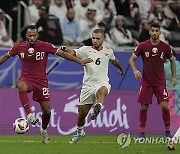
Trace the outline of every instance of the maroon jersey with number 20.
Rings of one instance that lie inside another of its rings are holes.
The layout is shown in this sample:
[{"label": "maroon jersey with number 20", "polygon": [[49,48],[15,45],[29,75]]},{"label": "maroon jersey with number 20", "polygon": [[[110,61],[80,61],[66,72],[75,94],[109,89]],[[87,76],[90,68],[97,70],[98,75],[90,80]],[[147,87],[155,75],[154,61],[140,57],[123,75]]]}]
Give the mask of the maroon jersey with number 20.
[{"label": "maroon jersey with number 20", "polygon": [[16,45],[9,51],[9,55],[12,57],[16,55],[18,55],[22,65],[22,73],[21,77],[28,79],[47,79],[46,72],[46,67],[48,56],[49,53],[54,54],[56,54],[57,50],[57,48],[51,44],[46,42],[44,42],[37,40],[34,46],[32,47],[30,47],[27,41],[20,43]]},{"label": "maroon jersey with number 20", "polygon": [[22,82],[20,81],[26,82],[26,83],[28,86],[28,92],[32,92],[33,90],[33,100],[36,101],[48,101],[50,100],[50,96],[49,92],[48,83],[46,72],[46,66],[49,52],[51,54],[57,54],[55,53],[59,50],[51,44],[46,42],[44,42],[37,40],[34,46],[32,48],[27,41],[20,43],[14,46],[8,53],[9,55],[13,57],[13,56],[18,55],[22,65],[22,73],[20,78],[18,82]]}]

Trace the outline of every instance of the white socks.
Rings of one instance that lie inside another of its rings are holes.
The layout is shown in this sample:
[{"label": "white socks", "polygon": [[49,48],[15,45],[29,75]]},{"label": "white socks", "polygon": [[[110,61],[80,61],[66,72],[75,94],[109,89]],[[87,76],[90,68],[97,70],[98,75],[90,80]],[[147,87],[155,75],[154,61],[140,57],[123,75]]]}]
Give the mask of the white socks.
[{"label": "white socks", "polygon": [[101,105],[101,108],[103,106],[102,103],[97,103],[94,105],[99,104]]},{"label": "white socks", "polygon": [[82,135],[83,131],[84,132],[83,128],[85,127],[83,126],[78,127],[77,125],[77,135]]}]

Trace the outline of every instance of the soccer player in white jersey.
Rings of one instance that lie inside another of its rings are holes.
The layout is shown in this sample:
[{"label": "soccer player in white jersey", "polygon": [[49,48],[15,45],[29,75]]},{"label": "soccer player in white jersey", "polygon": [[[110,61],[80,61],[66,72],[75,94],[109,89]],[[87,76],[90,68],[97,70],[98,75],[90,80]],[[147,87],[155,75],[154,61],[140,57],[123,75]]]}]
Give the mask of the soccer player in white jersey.
[{"label": "soccer player in white jersey", "polygon": [[63,50],[79,58],[79,59],[90,58],[94,61],[84,67],[84,74],[83,83],[81,91],[80,98],[78,104],[78,108],[77,129],[77,134],[73,136],[73,137],[70,142],[71,143],[77,143],[81,138],[85,137],[85,133],[83,129],[85,123],[85,119],[93,104],[94,102],[95,104],[94,109],[92,114],[91,119],[94,120],[96,119],[104,103],[105,97],[109,94],[111,85],[109,83],[108,73],[108,69],[109,61],[111,61],[113,65],[117,67],[121,76],[125,74],[125,73],[120,63],[113,53],[113,50],[102,45],[105,38],[103,37],[105,36],[103,31],[99,29],[95,29],[92,33],[92,42],[93,46],[84,46],[78,49],[70,50],[65,47],[61,47],[62,49]]}]

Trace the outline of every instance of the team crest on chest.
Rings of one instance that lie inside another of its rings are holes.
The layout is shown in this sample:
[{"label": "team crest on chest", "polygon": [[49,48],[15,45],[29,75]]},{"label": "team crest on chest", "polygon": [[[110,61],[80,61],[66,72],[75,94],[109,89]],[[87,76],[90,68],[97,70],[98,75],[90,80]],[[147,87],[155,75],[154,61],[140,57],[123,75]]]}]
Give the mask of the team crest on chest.
[{"label": "team crest on chest", "polygon": [[148,58],[150,54],[148,53],[150,52],[145,52],[145,56]]},{"label": "team crest on chest", "polygon": [[34,52],[34,48],[29,48],[28,50],[29,54],[33,54]]},{"label": "team crest on chest", "polygon": [[21,58],[24,58],[25,57],[25,53],[21,52],[20,54]]},{"label": "team crest on chest", "polygon": [[152,53],[157,54],[158,52],[158,50],[155,46],[152,50]]},{"label": "team crest on chest", "polygon": [[28,57],[29,57],[33,56],[35,51],[34,48],[29,48],[28,51],[29,52]]}]

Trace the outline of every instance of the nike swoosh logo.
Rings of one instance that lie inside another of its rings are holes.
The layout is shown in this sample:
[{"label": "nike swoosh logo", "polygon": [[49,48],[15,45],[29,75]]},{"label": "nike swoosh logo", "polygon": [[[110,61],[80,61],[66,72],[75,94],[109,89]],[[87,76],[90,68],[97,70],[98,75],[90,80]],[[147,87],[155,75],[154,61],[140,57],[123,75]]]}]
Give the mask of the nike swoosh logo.
[{"label": "nike swoosh logo", "polygon": [[152,54],[152,56],[157,56],[157,54]]}]

